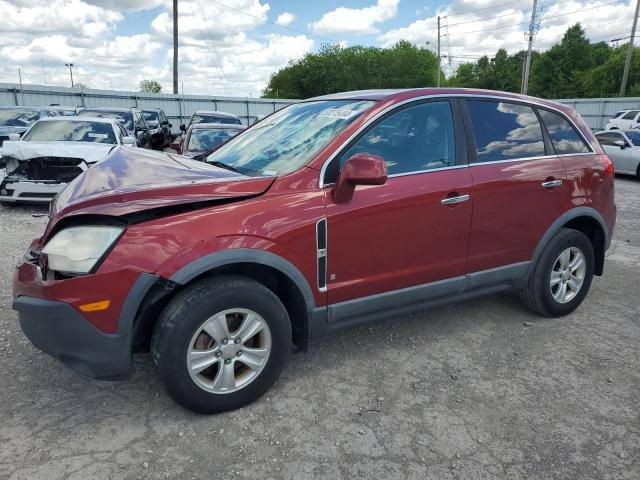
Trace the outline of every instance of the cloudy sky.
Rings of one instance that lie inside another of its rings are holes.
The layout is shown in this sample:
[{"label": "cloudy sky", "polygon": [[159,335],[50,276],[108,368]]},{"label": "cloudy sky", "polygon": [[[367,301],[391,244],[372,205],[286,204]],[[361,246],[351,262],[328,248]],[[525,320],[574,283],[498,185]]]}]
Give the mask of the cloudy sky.
[{"label": "cloudy sky", "polygon": [[[514,52],[526,47],[525,31],[529,22],[532,0],[455,0],[451,2],[406,0],[179,0],[180,52],[180,81],[186,94],[196,93],[258,96],[274,71],[326,43],[389,46],[402,39],[434,49],[437,37],[436,16],[442,16],[442,53],[450,57],[443,61],[448,75],[459,62],[472,60],[483,54],[493,54],[500,46]],[[24,83],[69,86],[69,75],[64,63],[74,62],[74,79],[92,88],[136,90],[140,79],[154,79],[160,82],[165,93],[172,90],[172,0],[0,0],[0,82],[17,83],[20,67]],[[632,0],[602,0],[583,2],[576,0],[538,0],[540,23],[534,48],[544,49],[559,40],[568,26],[580,21],[593,41],[606,41],[629,36],[633,11]]]}]

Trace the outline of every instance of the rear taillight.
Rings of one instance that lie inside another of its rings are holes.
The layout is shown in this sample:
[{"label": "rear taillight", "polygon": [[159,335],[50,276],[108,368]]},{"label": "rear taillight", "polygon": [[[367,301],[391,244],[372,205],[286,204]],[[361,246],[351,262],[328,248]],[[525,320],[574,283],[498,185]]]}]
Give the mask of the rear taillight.
[{"label": "rear taillight", "polygon": [[614,165],[607,155],[599,155],[599,159],[600,163],[604,166],[605,172],[612,175],[614,174]]}]

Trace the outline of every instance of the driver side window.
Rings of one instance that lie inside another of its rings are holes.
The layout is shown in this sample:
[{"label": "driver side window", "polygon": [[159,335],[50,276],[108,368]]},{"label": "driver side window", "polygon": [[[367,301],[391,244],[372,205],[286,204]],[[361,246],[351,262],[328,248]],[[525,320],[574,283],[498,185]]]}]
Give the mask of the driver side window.
[{"label": "driver side window", "polygon": [[402,109],[384,118],[357,140],[340,158],[340,168],[353,154],[366,153],[378,155],[385,160],[389,175],[401,174],[426,171],[455,165],[455,147],[454,122],[450,101],[437,101],[419,104]]}]

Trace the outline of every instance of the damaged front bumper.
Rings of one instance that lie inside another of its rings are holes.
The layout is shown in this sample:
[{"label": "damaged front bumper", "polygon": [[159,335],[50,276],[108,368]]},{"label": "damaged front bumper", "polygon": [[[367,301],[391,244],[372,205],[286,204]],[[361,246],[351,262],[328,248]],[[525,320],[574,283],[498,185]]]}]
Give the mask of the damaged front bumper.
[{"label": "damaged front bumper", "polygon": [[0,185],[0,202],[9,203],[27,202],[32,203],[49,203],[67,184],[65,183],[45,183],[34,181],[25,180],[19,181],[4,180]]}]

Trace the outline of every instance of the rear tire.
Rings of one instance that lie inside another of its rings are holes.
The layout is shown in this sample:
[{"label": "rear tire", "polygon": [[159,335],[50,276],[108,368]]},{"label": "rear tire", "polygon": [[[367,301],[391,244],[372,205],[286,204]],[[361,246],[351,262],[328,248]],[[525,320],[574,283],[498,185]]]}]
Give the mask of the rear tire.
[{"label": "rear tire", "polygon": [[217,413],[239,408],[257,399],[275,383],[287,362],[291,349],[291,324],[286,309],[273,292],[254,280],[238,276],[226,275],[200,280],[179,293],[164,310],[154,331],[151,348],[154,361],[158,367],[161,380],[169,396],[185,408],[200,413]]},{"label": "rear tire", "polygon": [[520,291],[520,296],[523,301],[531,310],[548,317],[558,317],[566,315],[573,311],[580,305],[587,294],[592,281],[595,262],[595,257],[592,243],[586,235],[579,231],[563,227],[548,243],[536,262],[524,289]]}]

